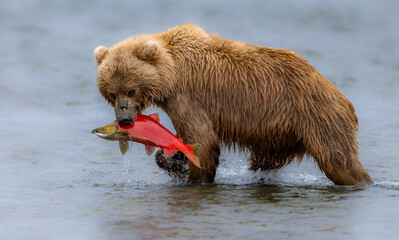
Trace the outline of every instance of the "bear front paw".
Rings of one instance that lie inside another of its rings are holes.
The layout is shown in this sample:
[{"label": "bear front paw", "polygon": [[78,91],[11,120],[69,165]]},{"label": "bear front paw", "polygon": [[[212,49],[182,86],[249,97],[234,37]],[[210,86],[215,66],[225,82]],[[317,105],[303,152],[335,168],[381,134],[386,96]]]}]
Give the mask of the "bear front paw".
[{"label": "bear front paw", "polygon": [[163,149],[161,149],[156,152],[155,159],[156,163],[160,168],[165,170],[169,176],[170,176],[175,179],[182,180],[183,180],[187,179],[188,175],[188,169],[187,158],[182,152],[178,152],[173,156],[169,158],[165,158],[164,154]]}]

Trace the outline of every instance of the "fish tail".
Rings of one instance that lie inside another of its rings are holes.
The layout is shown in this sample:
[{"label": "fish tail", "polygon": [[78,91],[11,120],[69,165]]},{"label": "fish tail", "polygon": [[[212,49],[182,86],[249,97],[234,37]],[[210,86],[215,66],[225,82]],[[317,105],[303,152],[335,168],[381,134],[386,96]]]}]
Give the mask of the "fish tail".
[{"label": "fish tail", "polygon": [[193,164],[199,168],[203,168],[200,165],[200,161],[198,156],[197,156],[196,152],[199,146],[199,144],[188,144],[187,146],[189,147],[189,151],[184,152],[184,153]]}]

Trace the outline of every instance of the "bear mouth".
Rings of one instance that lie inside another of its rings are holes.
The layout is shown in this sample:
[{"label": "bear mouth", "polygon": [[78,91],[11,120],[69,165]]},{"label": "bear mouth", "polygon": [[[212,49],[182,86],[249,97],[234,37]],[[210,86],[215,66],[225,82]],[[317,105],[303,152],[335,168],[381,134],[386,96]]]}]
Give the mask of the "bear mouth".
[{"label": "bear mouth", "polygon": [[138,112],[134,104],[128,103],[130,102],[125,99],[117,99],[116,102],[114,109],[115,109],[115,115],[119,125],[122,126],[128,126],[132,124],[135,120],[137,116]]}]

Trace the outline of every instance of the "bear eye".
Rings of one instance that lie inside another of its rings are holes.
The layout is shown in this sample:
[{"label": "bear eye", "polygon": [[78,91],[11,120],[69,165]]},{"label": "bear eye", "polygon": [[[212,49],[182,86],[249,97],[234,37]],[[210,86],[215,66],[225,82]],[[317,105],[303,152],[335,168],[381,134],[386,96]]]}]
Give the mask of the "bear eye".
[{"label": "bear eye", "polygon": [[128,97],[133,97],[134,96],[136,91],[134,90],[130,90],[128,93]]},{"label": "bear eye", "polygon": [[108,93],[109,98],[113,101],[115,100],[116,96],[114,93]]}]

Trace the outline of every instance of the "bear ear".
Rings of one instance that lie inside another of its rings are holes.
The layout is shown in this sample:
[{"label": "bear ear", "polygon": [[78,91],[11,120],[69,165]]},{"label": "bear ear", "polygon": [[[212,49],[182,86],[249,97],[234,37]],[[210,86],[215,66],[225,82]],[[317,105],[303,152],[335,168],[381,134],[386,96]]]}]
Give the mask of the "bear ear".
[{"label": "bear ear", "polygon": [[149,40],[144,43],[138,48],[136,53],[138,58],[144,61],[146,61],[151,62],[155,60],[158,55],[160,47],[158,43],[159,42],[157,42],[153,40]]},{"label": "bear ear", "polygon": [[97,47],[94,51],[94,55],[96,59],[97,65],[100,65],[103,60],[107,55],[108,53],[108,49],[104,46],[101,46]]}]

